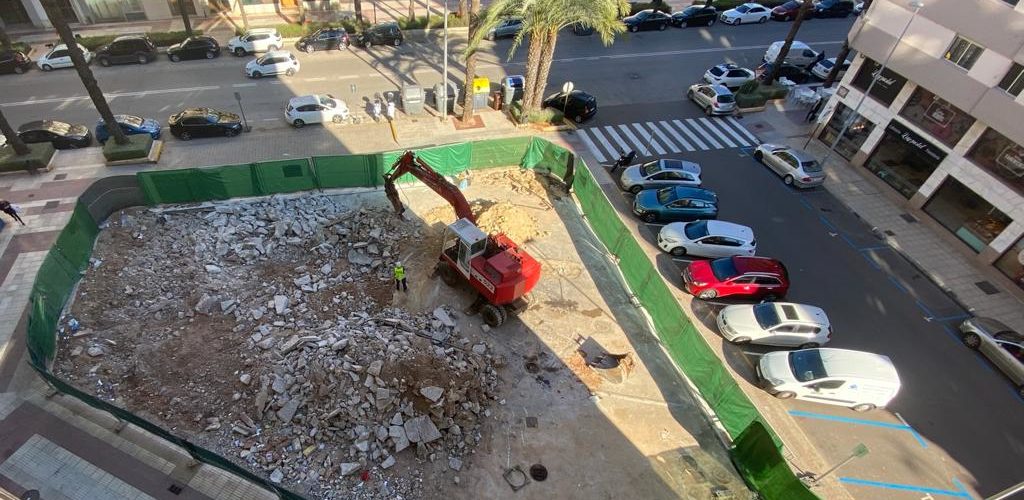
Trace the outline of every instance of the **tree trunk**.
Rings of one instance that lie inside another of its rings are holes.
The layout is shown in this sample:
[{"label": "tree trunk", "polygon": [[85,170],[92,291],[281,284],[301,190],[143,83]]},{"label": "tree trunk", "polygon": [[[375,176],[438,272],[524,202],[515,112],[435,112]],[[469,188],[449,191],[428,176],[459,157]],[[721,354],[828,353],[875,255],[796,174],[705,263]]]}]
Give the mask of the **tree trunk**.
[{"label": "tree trunk", "polygon": [[[408,7],[408,12],[407,16],[410,22],[414,21],[416,17],[415,12],[415,0],[409,0]],[[429,23],[429,18],[428,21]]]},{"label": "tree trunk", "polygon": [[362,24],[363,20],[361,0],[353,0],[353,8],[357,22]]},{"label": "tree trunk", "polygon": [[545,39],[545,43],[539,61],[538,68],[538,72],[536,84],[533,88],[534,96],[533,103],[538,107],[543,102],[545,90],[547,87],[548,80],[557,41],[558,29],[552,29],[544,33]]},{"label": "tree trunk", "polygon": [[467,0],[458,0],[457,12],[457,16],[461,19],[465,17],[466,13],[467,5]]},{"label": "tree trunk", "polygon": [[52,25],[57,32],[61,40],[67,47],[74,66],[96,109],[106,124],[108,129],[116,144],[123,145],[129,142],[122,129],[117,125],[112,112],[105,98],[84,58],[81,50],[59,7],[55,4],[55,0],[43,0],[42,5]]},{"label": "tree trunk", "polygon": [[842,64],[846,59],[850,51],[849,43],[844,41],[843,45],[836,57],[836,63],[832,68],[822,84],[823,88],[830,88],[836,80]]},{"label": "tree trunk", "polygon": [[188,12],[186,8],[186,2],[189,2],[193,0],[177,0],[177,3],[184,26],[184,29],[188,37],[193,37],[193,30],[190,21]]},{"label": "tree trunk", "polygon": [[240,13],[242,17],[244,31],[249,31],[249,24],[244,4],[244,0],[237,0],[237,4],[239,8]]},{"label": "tree trunk", "polygon": [[11,40],[7,34],[3,26],[0,26],[0,48],[8,48],[13,45]]},{"label": "tree trunk", "polygon": [[[462,122],[468,122],[473,118],[474,110],[474,106],[471,92],[473,87],[473,81],[475,77],[476,61],[476,51],[472,50],[467,54],[465,68],[465,93],[463,105]],[[469,31],[468,36],[471,41],[475,37],[479,28],[479,16],[480,0],[470,0],[469,9]]]},{"label": "tree trunk", "polygon": [[16,155],[24,155],[29,154],[30,150],[17,134],[15,130],[11,126],[1,111],[0,112],[0,132],[6,139],[13,149]]},{"label": "tree trunk", "polygon": [[537,110],[539,105],[536,99],[537,92],[535,88],[537,84],[540,65],[540,60],[546,40],[546,32],[536,31],[530,34],[530,38],[526,65],[525,84],[523,99],[522,104],[521,122],[525,123],[528,114]]},{"label": "tree trunk", "polygon": [[769,86],[774,83],[778,77],[779,69],[787,56],[793,41],[794,40],[805,17],[813,2],[806,1],[802,3],[800,8],[776,60],[771,65],[771,72],[766,82]]}]

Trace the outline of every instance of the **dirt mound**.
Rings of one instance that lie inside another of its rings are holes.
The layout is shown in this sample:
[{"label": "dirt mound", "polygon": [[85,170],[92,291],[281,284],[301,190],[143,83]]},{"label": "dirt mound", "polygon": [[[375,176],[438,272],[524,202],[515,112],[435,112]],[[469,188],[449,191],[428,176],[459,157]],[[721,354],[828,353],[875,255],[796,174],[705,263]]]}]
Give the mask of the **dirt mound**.
[{"label": "dirt mound", "polygon": [[[537,219],[529,214],[529,208],[520,206],[507,202],[493,203],[474,199],[470,207],[477,217],[477,225],[487,233],[504,233],[514,241],[520,244],[546,236],[550,232],[540,229]],[[439,223],[446,225],[456,220],[454,211],[450,206],[444,205],[428,210],[422,217],[428,225],[435,226]]]}]

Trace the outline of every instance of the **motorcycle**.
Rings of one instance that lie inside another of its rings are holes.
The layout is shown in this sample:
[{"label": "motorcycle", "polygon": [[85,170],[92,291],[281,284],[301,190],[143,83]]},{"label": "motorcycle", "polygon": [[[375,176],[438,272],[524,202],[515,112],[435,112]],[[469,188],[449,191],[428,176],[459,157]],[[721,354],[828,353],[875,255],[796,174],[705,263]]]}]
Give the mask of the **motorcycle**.
[{"label": "motorcycle", "polygon": [[635,160],[637,155],[636,151],[632,150],[627,153],[620,151],[620,156],[611,167],[611,174],[614,175],[619,168],[623,168],[627,167],[632,164]]}]

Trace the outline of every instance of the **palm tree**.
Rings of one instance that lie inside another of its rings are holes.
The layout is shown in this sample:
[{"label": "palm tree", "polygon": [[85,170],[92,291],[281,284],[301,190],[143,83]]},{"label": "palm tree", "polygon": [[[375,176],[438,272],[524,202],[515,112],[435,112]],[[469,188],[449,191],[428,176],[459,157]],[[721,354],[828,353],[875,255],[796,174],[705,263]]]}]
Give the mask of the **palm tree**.
[{"label": "palm tree", "polygon": [[353,0],[353,7],[355,15],[357,22],[357,24],[361,24],[363,21],[361,2],[361,0]]},{"label": "palm tree", "polygon": [[[410,22],[416,21],[415,20],[415,0],[409,0],[408,7],[408,12],[407,16]],[[429,18],[428,21],[429,23]]]},{"label": "palm tree", "polygon": [[467,6],[467,0],[458,0],[457,12],[457,16],[461,19],[465,17]]},{"label": "palm tree", "polygon": [[766,81],[769,85],[775,82],[778,77],[778,73],[780,68],[788,54],[793,41],[803,21],[806,17],[806,14],[812,5],[812,0],[804,0],[800,8],[782,47],[776,59],[771,65],[771,73]]},{"label": "palm tree", "polygon": [[13,149],[16,155],[20,156],[25,155],[30,153],[30,150],[17,134],[15,130],[11,126],[1,111],[0,112],[0,132],[6,139]]},{"label": "palm tree", "polygon": [[82,52],[68,24],[55,0],[43,0],[42,5],[50,21],[64,44],[68,47],[68,51],[74,66],[95,107],[104,121],[116,144],[121,145],[129,144],[129,140],[115,120],[112,112],[88,65],[84,59]]},{"label": "palm tree", "polygon": [[193,30],[190,21],[188,12],[186,8],[186,2],[190,2],[192,0],[177,0],[177,4],[183,21],[184,27],[185,32],[188,37],[193,37]]},{"label": "palm tree", "polygon": [[[466,51],[465,76],[465,89],[463,106],[462,121],[467,122],[473,118],[474,108],[471,91],[475,77],[476,61],[476,49],[471,49]],[[469,7],[469,38],[473,39],[480,27],[479,11],[480,7],[480,0],[470,0]]]}]

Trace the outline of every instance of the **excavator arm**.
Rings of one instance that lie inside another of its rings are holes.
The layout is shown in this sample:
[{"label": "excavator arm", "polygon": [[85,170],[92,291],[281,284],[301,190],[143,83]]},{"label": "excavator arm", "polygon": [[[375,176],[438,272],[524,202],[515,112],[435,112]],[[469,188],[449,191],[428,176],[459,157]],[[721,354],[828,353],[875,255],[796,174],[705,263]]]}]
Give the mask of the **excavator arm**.
[{"label": "excavator arm", "polygon": [[450,203],[459,219],[464,218],[475,224],[476,218],[464,196],[457,187],[419,158],[411,150],[405,152],[393,165],[390,171],[384,174],[384,186],[386,195],[400,217],[406,211],[395,185],[395,180],[407,173],[417,178]]}]

